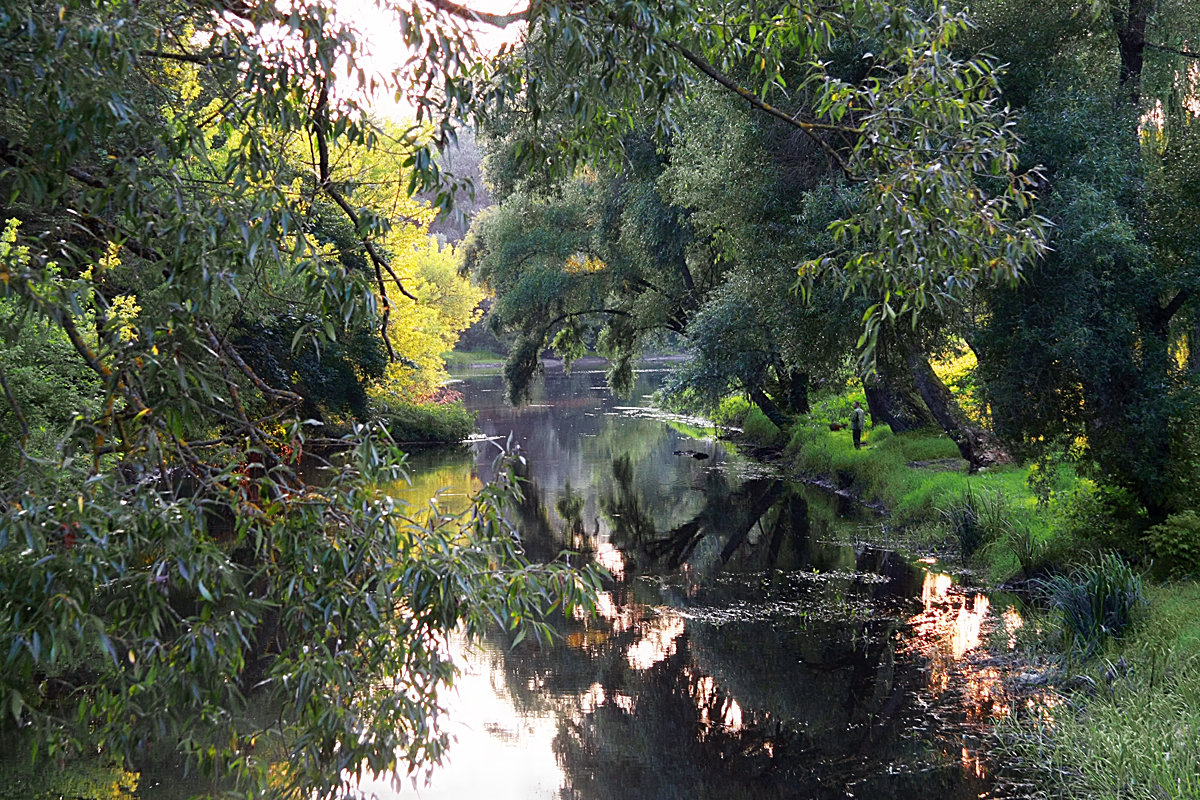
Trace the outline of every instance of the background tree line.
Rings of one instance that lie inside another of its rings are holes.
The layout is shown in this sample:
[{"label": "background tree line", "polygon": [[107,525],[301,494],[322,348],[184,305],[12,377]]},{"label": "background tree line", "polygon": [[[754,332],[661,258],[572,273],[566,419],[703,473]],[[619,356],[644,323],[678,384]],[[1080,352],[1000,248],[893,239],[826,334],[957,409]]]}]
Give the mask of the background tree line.
[{"label": "background tree line", "polygon": [[[525,50],[512,57],[538,78],[524,105],[487,120],[487,173],[502,203],[477,222],[469,258],[498,297],[491,323],[518,334],[507,372],[515,399],[537,367],[536,354],[551,344],[569,357],[586,341],[614,359],[614,384],[626,382],[629,361],[662,330],[681,336],[697,356],[674,376],[667,391],[681,401],[712,407],[722,396],[744,392],[780,427],[808,409],[808,392],[861,376],[873,419],[898,431],[939,424],[975,469],[1019,458],[1076,459],[1153,524],[1194,505],[1195,366],[1197,153],[1200,19],[1188,3],[1139,2],[972,5],[969,24],[944,9],[888,7],[926,38],[928,65],[889,59],[887,36],[854,14],[830,40],[766,38],[786,12],[769,3],[754,4],[723,18],[721,61],[702,62],[692,91],[672,106],[668,129],[645,124],[662,117],[646,112],[621,135],[617,159],[571,168],[578,83],[570,45],[542,43],[535,29]],[[965,349],[978,359],[974,377],[979,414],[968,415],[930,366],[930,358]],[[550,168],[531,168],[530,152],[545,158]],[[889,82],[904,85],[884,100]],[[877,123],[899,138],[888,142]],[[942,182],[949,171],[964,183]]]}]

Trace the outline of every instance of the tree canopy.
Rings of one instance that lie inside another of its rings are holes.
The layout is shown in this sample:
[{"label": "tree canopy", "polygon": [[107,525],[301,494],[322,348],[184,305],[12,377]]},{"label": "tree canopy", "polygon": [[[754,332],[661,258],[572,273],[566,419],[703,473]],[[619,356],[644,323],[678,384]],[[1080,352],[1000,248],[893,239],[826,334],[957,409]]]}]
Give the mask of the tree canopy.
[{"label": "tree canopy", "polygon": [[[477,636],[489,622],[524,628],[554,609],[587,601],[593,578],[563,565],[530,566],[501,511],[512,487],[490,487],[463,516],[416,519],[385,488],[405,473],[404,460],[381,429],[370,423],[336,436],[362,413],[371,386],[419,397],[437,383],[440,353],[472,316],[477,295],[456,273],[455,253],[426,235],[432,212],[410,196],[435,184],[434,208],[456,189],[431,155],[451,129],[445,119],[399,130],[376,124],[345,86],[372,81],[355,62],[359,36],[329,4],[8,3],[0,14],[0,219],[6,220],[0,254],[4,470],[0,483],[1,739],[43,761],[102,750],[131,764],[164,747],[250,794],[330,795],[363,770],[414,769],[436,761],[444,746],[437,690],[454,676],[443,638],[458,628]],[[464,49],[470,40],[459,23],[422,22],[412,6],[417,39],[447,29]],[[421,81],[411,92],[432,99],[438,92]],[[392,87],[406,87],[411,76],[386,76]],[[250,712],[265,705],[278,713],[267,720]]]}]

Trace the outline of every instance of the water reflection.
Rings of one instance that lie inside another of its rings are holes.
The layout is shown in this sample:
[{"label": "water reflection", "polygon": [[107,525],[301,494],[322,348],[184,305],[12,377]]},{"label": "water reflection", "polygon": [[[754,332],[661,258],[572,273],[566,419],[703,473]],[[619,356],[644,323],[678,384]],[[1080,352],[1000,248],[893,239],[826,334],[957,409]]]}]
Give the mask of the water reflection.
[{"label": "water reflection", "polygon": [[[612,577],[594,615],[558,619],[562,641],[552,649],[498,635],[477,652],[459,654],[466,671],[450,706],[458,741],[428,787],[390,789],[385,781],[363,786],[389,796],[432,798],[495,797],[599,799],[913,797],[936,793],[944,799],[988,797],[993,781],[973,737],[981,721],[1002,710],[994,671],[966,666],[998,616],[984,595],[960,591],[949,576],[865,542],[876,520],[843,501],[770,476],[693,427],[676,425],[609,397],[599,375],[549,376],[532,406],[517,410],[498,405],[501,393],[485,379],[462,387],[486,434],[518,442],[529,463],[524,500],[514,511],[527,553],[543,559],[573,548],[605,567]],[[489,478],[494,447],[486,444],[455,466],[473,481]],[[653,389],[654,376],[641,376],[639,396]],[[706,460],[675,454],[691,450],[710,455]]]}]

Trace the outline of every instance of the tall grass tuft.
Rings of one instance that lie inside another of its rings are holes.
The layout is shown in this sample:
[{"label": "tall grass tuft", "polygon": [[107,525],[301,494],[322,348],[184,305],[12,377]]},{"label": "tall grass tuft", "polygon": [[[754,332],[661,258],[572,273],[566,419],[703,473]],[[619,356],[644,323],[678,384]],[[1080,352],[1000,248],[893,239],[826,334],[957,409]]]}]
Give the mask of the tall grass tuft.
[{"label": "tall grass tuft", "polygon": [[1040,797],[1136,800],[1193,800],[1200,797],[1200,648],[1200,584],[1176,583],[1166,586],[1147,586],[1151,601],[1145,623],[1121,642],[1118,664],[1099,659],[1086,671],[1095,691],[1073,693],[1043,713],[1016,713],[998,722],[996,759],[1037,781]]},{"label": "tall grass tuft", "polygon": [[985,531],[980,519],[979,502],[972,488],[968,485],[960,496],[946,507],[938,511],[954,534],[959,546],[963,562],[968,561],[984,543]]},{"label": "tall grass tuft", "polygon": [[1147,606],[1142,579],[1125,561],[1113,553],[1101,555],[1094,563],[1082,565],[1065,575],[1056,575],[1039,583],[1052,609],[1059,615],[1063,638],[1070,648],[1089,659],[1108,638],[1120,638],[1137,620]]}]

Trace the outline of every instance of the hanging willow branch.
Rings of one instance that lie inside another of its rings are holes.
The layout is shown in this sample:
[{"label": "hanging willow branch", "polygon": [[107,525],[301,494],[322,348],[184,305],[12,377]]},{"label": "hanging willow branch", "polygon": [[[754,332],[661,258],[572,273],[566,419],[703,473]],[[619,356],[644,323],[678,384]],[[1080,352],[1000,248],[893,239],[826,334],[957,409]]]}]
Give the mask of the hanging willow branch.
[{"label": "hanging willow branch", "polygon": [[[335,186],[331,176],[328,134],[329,122],[329,81],[324,81],[321,85],[313,116],[313,132],[317,145],[317,164],[319,188],[345,213],[357,232],[362,232],[360,215]],[[363,233],[361,241],[373,267],[383,309],[380,324],[380,331],[391,361],[398,359],[388,336],[388,331],[391,307],[387,294],[384,272],[390,277],[402,295],[416,302],[417,298],[405,288],[402,281],[393,268],[367,235]]]}]

